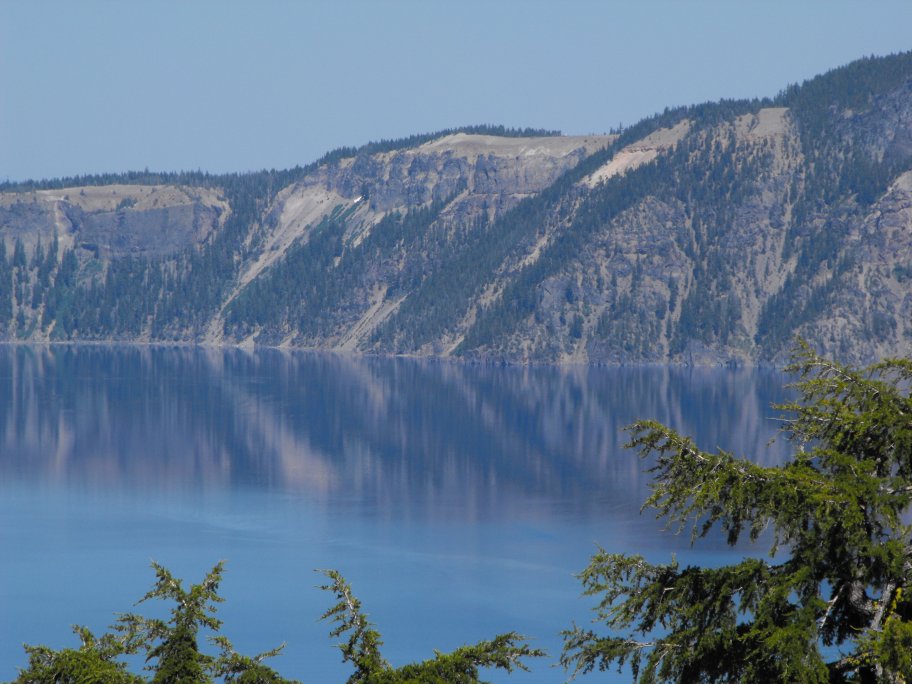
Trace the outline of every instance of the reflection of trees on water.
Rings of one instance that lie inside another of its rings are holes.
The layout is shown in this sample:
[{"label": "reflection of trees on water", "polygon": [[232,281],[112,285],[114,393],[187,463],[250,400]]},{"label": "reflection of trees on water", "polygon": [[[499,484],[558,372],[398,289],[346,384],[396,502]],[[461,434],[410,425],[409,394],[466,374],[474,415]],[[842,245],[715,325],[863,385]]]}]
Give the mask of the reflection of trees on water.
[{"label": "reflection of trees on water", "polygon": [[248,486],[296,492],[323,503],[369,505],[379,511],[432,512],[459,506],[462,515],[544,501],[557,501],[576,510],[605,505],[606,500],[641,501],[644,481],[641,462],[622,452],[623,426],[638,418],[654,417],[696,437],[704,449],[718,446],[768,462],[781,459],[787,444],[765,445],[775,431],[770,403],[783,400],[782,376],[770,371],[676,368],[496,368],[427,361],[348,358],[318,354],[143,348],[8,347],[0,350],[0,472],[5,477],[83,485],[203,489]]}]

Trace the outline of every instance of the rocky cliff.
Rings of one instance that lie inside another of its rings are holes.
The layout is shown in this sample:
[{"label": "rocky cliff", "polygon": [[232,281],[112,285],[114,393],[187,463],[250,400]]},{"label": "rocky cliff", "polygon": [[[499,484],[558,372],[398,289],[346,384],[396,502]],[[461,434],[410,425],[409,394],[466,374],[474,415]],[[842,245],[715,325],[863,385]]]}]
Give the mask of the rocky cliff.
[{"label": "rocky cliff", "polygon": [[40,240],[49,245],[56,237],[63,248],[80,247],[107,259],[122,256],[159,257],[175,254],[189,247],[200,246],[213,231],[221,227],[231,208],[213,188],[111,184],[99,186],[69,187],[58,190],[40,190],[29,192],[0,192],[0,237],[10,251],[18,240],[32,253]]},{"label": "rocky cliff", "polygon": [[0,333],[8,339],[123,340],[256,344],[393,354],[449,356],[522,362],[588,362],[779,363],[799,334],[826,353],[856,362],[909,353],[912,327],[912,53],[853,63],[764,100],[724,102],[670,110],[615,135],[575,137],[468,129],[338,151],[305,168],[245,175],[145,174],[7,186],[0,195]]}]

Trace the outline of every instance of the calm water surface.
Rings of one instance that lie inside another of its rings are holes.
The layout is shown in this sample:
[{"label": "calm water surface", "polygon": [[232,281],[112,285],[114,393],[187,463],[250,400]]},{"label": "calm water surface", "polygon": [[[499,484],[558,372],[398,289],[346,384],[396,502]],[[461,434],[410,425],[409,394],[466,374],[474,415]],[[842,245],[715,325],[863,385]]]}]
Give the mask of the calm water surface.
[{"label": "calm water surface", "polygon": [[648,491],[644,465],[623,448],[623,426],[638,418],[656,418],[694,436],[703,448],[725,448],[763,463],[779,463],[789,446],[777,436],[771,403],[787,399],[783,376],[773,371],[664,368],[496,368],[404,360],[355,359],[313,354],[153,349],[0,347],[0,680],[12,679],[25,661],[22,642],[74,647],[68,625],[80,623],[100,632],[152,585],[151,558],[194,583],[219,559],[227,559],[220,618],[239,652],[253,654],[287,641],[286,652],[270,663],[284,675],[312,683],[344,681],[348,673],[318,617],[331,603],[314,568],[339,568],[386,639],[384,655],[397,665],[516,629],[553,655],[528,674],[488,677],[495,682],[563,682],[564,672],[549,668],[560,652],[559,630],[589,620],[592,603],[580,597],[576,577],[598,545],[664,562],[674,553],[687,562],[722,563],[752,550],[727,548],[714,538],[691,550],[687,538],[671,535],[639,508]]}]

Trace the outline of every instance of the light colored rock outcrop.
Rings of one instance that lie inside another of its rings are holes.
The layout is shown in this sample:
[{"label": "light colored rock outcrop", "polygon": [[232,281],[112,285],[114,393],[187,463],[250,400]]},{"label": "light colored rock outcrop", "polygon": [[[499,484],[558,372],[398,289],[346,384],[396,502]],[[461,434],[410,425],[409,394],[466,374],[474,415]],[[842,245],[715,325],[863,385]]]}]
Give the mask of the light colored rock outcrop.
[{"label": "light colored rock outcrop", "polygon": [[223,224],[230,212],[227,201],[214,189],[197,187],[126,185],[105,185],[64,188],[60,190],[42,190],[26,193],[0,192],[0,238],[6,242],[8,252],[17,239],[22,241],[28,253],[34,249],[39,239],[46,245],[57,236],[62,248],[81,247],[106,258],[125,255],[142,256],[165,256],[202,243]]}]

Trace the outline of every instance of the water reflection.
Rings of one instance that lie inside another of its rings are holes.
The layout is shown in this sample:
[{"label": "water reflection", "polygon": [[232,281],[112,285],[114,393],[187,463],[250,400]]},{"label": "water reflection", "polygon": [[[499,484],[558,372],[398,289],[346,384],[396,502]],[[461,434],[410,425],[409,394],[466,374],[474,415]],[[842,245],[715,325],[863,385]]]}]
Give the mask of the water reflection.
[{"label": "water reflection", "polygon": [[645,480],[642,464],[630,455],[620,455],[624,426],[637,418],[654,417],[694,436],[704,448],[723,447],[767,463],[781,460],[786,443],[766,444],[775,433],[770,403],[783,400],[782,377],[773,371],[676,368],[494,368],[425,361],[343,357],[318,354],[146,348],[5,347],[0,350],[0,477],[18,480],[105,488],[224,489],[242,486],[291,492],[328,505],[359,505],[393,516],[450,514],[455,506],[464,518],[481,517],[546,498],[579,514],[633,497],[640,501]]},{"label": "water reflection", "polygon": [[[559,629],[589,620],[591,603],[581,601],[575,577],[599,542],[608,550],[638,553],[663,562],[675,551],[684,562],[722,563],[742,554],[716,539],[691,550],[686,539],[663,534],[655,520],[638,514],[648,480],[638,459],[622,451],[623,426],[640,417],[654,417],[696,437],[703,447],[719,446],[770,464],[783,458],[787,443],[765,444],[776,432],[769,403],[784,400],[781,375],[770,371],[670,368],[494,368],[409,360],[359,359],[316,354],[147,348],[0,347],[0,546],[14,550],[0,564],[0,664],[25,665],[21,642],[74,645],[66,625],[83,621],[98,632],[149,587],[148,558],[155,558],[186,578],[197,579],[219,558],[229,559],[224,610],[227,632],[241,652],[258,653],[287,639],[288,651],[276,665],[286,676],[308,681],[345,681],[346,671],[326,637],[327,626],[313,619],[328,607],[308,569],[337,566],[347,574],[387,639],[386,656],[397,665],[512,629],[531,636],[554,657],[560,650]],[[559,681],[563,676],[543,665],[527,675],[486,675],[491,682]]]}]

